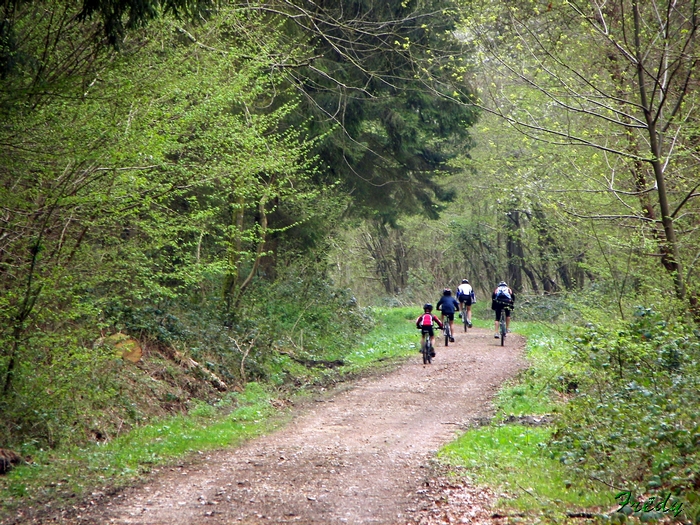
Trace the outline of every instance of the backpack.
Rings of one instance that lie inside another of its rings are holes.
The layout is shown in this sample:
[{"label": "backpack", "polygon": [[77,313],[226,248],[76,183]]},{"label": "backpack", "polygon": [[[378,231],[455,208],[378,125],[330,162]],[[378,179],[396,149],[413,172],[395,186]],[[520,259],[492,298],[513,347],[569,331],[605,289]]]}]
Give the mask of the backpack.
[{"label": "backpack", "polygon": [[504,302],[508,303],[512,301],[511,293],[508,287],[504,286],[500,286],[496,289],[496,293],[495,300],[497,301]]},{"label": "backpack", "polygon": [[433,318],[432,314],[426,313],[421,316],[420,326],[432,326],[433,324]]}]

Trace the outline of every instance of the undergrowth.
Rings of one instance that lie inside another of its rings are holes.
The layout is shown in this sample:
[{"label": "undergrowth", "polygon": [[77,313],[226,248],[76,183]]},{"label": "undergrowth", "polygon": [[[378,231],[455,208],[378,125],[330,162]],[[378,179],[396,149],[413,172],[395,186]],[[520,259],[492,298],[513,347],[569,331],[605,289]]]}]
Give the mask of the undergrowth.
[{"label": "undergrowth", "polygon": [[651,309],[639,307],[631,321],[579,327],[571,346],[572,356],[585,366],[586,372],[577,394],[562,412],[552,443],[553,450],[562,463],[576,473],[635,494],[646,494],[658,497],[662,494],[671,494],[686,504],[682,517],[696,523],[700,522],[700,369],[700,333],[681,320],[667,319]]}]

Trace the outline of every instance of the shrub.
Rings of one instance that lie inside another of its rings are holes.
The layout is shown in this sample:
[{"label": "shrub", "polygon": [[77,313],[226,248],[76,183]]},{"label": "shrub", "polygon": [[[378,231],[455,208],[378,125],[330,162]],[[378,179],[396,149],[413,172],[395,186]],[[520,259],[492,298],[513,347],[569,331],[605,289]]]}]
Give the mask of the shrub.
[{"label": "shrub", "polygon": [[606,327],[589,325],[580,330],[573,346],[574,355],[588,370],[579,387],[579,393],[568,405],[558,423],[553,442],[555,452],[562,462],[592,478],[630,490],[642,491],[669,490],[675,493],[696,493],[700,486],[700,352],[698,334],[682,322],[669,323],[651,309],[638,308],[631,323]]}]

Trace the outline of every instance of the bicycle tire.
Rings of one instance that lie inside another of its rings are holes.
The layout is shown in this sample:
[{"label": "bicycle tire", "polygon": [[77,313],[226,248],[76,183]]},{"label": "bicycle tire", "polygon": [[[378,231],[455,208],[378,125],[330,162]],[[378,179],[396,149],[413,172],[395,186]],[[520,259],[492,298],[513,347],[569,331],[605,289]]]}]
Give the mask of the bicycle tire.
[{"label": "bicycle tire", "polygon": [[500,334],[501,346],[504,346],[505,342],[506,334],[507,330],[506,326],[505,314],[503,310],[501,313],[501,317],[499,326],[500,330]]},{"label": "bicycle tire", "polygon": [[461,305],[461,310],[462,320],[464,327],[464,328],[465,333],[468,332],[468,328],[470,328],[470,324],[468,318],[468,308],[466,302],[462,302]]},{"label": "bicycle tire", "polygon": [[425,338],[421,348],[423,360],[423,364],[430,364],[432,357],[431,358],[432,347],[430,341],[430,335],[427,333],[425,333]]},{"label": "bicycle tire", "polygon": [[451,335],[449,327],[449,320],[447,320],[445,324],[445,328],[444,332],[445,336],[445,346],[446,348],[449,344],[449,339]]}]

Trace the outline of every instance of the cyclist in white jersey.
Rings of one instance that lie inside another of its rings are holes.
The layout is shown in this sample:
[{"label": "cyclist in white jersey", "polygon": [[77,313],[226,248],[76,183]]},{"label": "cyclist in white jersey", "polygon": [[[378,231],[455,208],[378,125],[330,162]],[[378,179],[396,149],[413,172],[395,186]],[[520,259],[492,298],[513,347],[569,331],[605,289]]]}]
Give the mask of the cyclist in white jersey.
[{"label": "cyclist in white jersey", "polygon": [[474,290],[467,279],[463,279],[457,290],[457,299],[462,306],[462,315],[466,315],[468,328],[472,328],[471,318],[472,320],[471,308],[476,302]]}]

